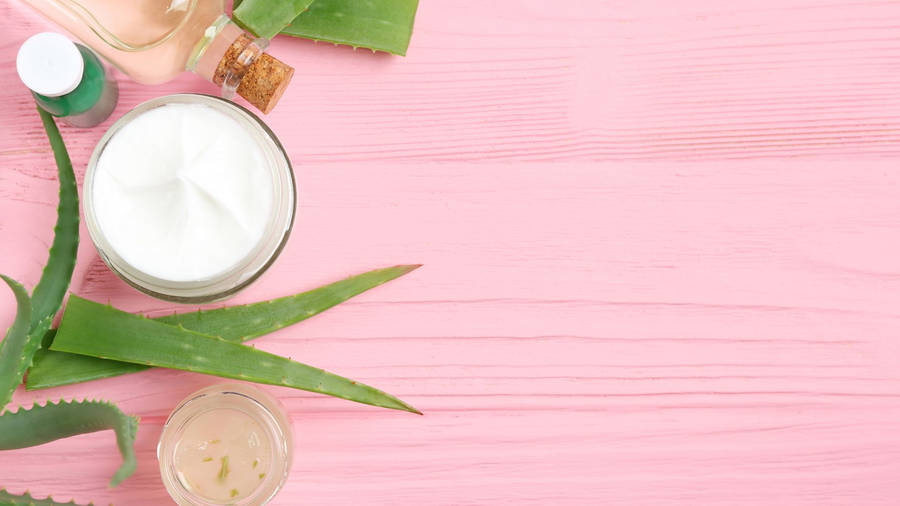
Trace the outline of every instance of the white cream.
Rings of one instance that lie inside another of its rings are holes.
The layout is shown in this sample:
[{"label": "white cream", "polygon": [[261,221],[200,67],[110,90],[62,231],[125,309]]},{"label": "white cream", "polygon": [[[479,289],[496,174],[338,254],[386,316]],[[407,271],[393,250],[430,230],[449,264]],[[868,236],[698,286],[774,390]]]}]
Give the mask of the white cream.
[{"label": "white cream", "polygon": [[273,184],[265,153],[241,123],[224,113],[202,104],[170,103],[145,112],[122,127],[108,142],[98,160],[93,178],[92,199],[97,222],[111,249],[135,269],[164,280],[184,282],[210,279],[233,268],[248,256],[262,239],[273,208]]}]

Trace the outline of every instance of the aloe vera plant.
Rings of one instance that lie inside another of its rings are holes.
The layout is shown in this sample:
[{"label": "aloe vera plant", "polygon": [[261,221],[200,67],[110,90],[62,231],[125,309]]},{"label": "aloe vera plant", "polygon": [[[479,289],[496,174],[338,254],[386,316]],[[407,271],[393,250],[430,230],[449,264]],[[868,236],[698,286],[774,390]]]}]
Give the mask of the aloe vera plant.
[{"label": "aloe vera plant", "polygon": [[7,336],[0,345],[0,410],[9,402],[16,387],[20,384],[56,314],[60,308],[74,268],[78,242],[78,201],[76,184],[71,162],[61,136],[52,116],[38,107],[41,119],[51,145],[57,165],[59,184],[59,200],[54,238],[51,246],[47,263],[30,299],[26,302],[21,298],[29,299],[27,295],[19,284],[6,277],[3,278],[16,294],[19,311],[28,311],[28,322],[24,330],[18,317],[10,332],[13,336]]},{"label": "aloe vera plant", "polygon": [[[419,0],[313,0],[305,11],[298,11],[294,18],[287,19],[289,12],[283,8],[271,9],[281,3],[277,0],[236,0],[234,13],[237,20],[258,35],[268,37],[275,35],[271,28],[280,25],[281,34],[377,50],[405,56],[411,36]],[[284,2],[298,5],[307,0],[297,2]]]},{"label": "aloe vera plant", "polygon": [[19,495],[12,494],[4,489],[0,489],[0,506],[94,506],[93,502],[85,505],[78,504],[73,501],[65,503],[61,503],[54,500],[50,497],[40,499],[32,497],[27,491],[23,494]]},{"label": "aloe vera plant", "polygon": [[49,402],[44,405],[35,404],[31,409],[20,408],[15,412],[6,412],[0,416],[0,450],[8,450],[40,445],[54,440],[81,434],[110,429],[115,430],[118,447],[124,461],[110,481],[111,486],[115,486],[133,473],[136,467],[136,461],[133,447],[138,425],[138,418],[126,415],[113,404],[102,401],[62,402],[57,403]]},{"label": "aloe vera plant", "polygon": [[[235,342],[244,342],[307,319],[368,290],[415,270],[420,265],[398,265],[364,273],[299,294],[252,304],[163,316],[155,320],[172,325],[179,325],[189,330]],[[34,364],[28,373],[26,384],[27,389],[39,389],[109,377],[145,370],[148,366],[42,349],[35,358]],[[46,340],[48,346],[55,331],[51,331]]]},{"label": "aloe vera plant", "polygon": [[289,387],[333,396],[361,403],[422,414],[416,409],[393,396],[377,389],[322,370],[247,346],[125,312],[71,295],[50,349],[152,366],[159,366],[266,384]]},{"label": "aloe vera plant", "polygon": [[[123,463],[111,479],[111,485],[116,485],[134,472],[136,464],[133,448],[138,419],[126,415],[112,404],[96,401],[48,403],[44,405],[35,404],[31,409],[20,408],[15,412],[3,410],[35,354],[61,305],[73,272],[78,240],[78,205],[74,174],[66,149],[55,123],[50,115],[38,109],[53,150],[59,174],[60,193],[55,234],[48,260],[40,280],[30,298],[22,285],[5,276],[1,278],[13,290],[17,305],[16,317],[0,347],[0,450],[23,448],[74,435],[106,429],[115,429]],[[0,504],[25,504],[48,505],[61,504],[49,499],[36,499],[27,494],[18,496],[0,490]]]}]

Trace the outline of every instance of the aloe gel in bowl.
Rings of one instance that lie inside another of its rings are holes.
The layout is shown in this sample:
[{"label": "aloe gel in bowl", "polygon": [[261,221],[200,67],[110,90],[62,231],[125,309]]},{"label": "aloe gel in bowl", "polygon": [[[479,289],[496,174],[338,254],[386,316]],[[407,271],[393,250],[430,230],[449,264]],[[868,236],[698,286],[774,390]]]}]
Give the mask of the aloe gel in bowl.
[{"label": "aloe gel in bowl", "polygon": [[260,506],[270,501],[285,483],[290,470],[293,453],[292,431],[290,421],[278,401],[258,388],[236,383],[226,383],[208,387],[190,395],[175,408],[167,420],[160,437],[157,452],[162,480],[171,497],[181,506],[208,506],[229,504],[243,506]]}]

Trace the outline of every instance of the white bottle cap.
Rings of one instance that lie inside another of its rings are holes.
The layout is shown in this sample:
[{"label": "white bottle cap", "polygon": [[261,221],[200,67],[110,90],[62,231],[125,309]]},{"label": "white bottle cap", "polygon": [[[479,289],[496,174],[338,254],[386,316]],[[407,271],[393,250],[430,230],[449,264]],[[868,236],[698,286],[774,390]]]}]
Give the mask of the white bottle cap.
[{"label": "white bottle cap", "polygon": [[21,80],[29,89],[41,95],[52,97],[64,95],[73,91],[81,83],[84,67],[84,61],[77,47],[71,40],[60,34],[49,32],[43,32],[32,36],[23,43],[18,52],[16,63],[17,71]]}]

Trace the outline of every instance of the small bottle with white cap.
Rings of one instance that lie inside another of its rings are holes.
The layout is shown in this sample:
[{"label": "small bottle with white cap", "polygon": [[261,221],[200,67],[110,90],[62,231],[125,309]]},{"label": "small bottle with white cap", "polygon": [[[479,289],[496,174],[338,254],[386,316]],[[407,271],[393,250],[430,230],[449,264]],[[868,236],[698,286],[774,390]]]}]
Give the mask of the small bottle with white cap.
[{"label": "small bottle with white cap", "polygon": [[70,125],[78,127],[92,127],[104,121],[114,110],[118,97],[118,87],[114,77],[95,54],[87,47],[77,44],[60,34],[44,31],[31,37],[20,46],[16,61],[17,71],[21,80],[31,91],[38,106]]}]

